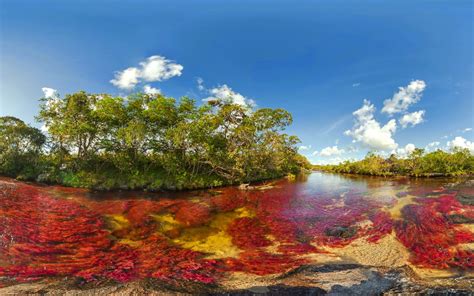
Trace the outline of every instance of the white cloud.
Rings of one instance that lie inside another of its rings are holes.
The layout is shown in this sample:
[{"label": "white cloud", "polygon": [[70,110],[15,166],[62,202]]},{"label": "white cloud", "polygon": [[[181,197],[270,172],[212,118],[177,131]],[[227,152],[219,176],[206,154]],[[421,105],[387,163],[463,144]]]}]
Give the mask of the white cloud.
[{"label": "white cloud", "polygon": [[251,108],[255,106],[255,102],[234,91],[228,86],[226,84],[210,89],[209,92],[212,95],[202,101],[222,101],[239,105],[246,107]]},{"label": "white cloud", "polygon": [[145,62],[140,62],[141,67],[140,75],[144,80],[149,82],[166,80],[176,76],[181,76],[183,68],[183,66],[158,55],[149,57]]},{"label": "white cloud", "polygon": [[149,85],[145,85],[143,88],[144,93],[150,95],[152,95],[161,94],[161,90],[157,88],[152,87]]},{"label": "white cloud", "polygon": [[42,89],[43,95],[44,93],[44,98],[51,99],[58,99],[59,97],[57,90],[52,88],[47,87],[43,87]]},{"label": "white cloud", "polygon": [[180,76],[182,74],[183,66],[161,56],[156,55],[148,58],[144,61],[139,63],[141,68],[135,67],[130,67],[122,71],[116,71],[114,79],[110,80],[112,84],[121,89],[130,90],[143,80],[148,82],[161,81],[169,79],[176,76]]},{"label": "white cloud", "polygon": [[352,153],[360,151],[359,150],[359,148],[353,145],[351,145],[346,148],[346,149],[348,153]]},{"label": "white cloud", "polygon": [[382,150],[396,149],[398,145],[392,137],[396,130],[397,125],[395,120],[393,119],[388,122],[383,126],[375,120],[373,114],[375,111],[375,107],[368,100],[364,100],[364,106],[352,113],[355,117],[356,121],[352,129],[345,132],[345,134],[352,137],[354,142],[358,142],[371,149]]},{"label": "white cloud", "polygon": [[199,77],[196,79],[197,83],[198,86],[197,86],[200,91],[204,91],[205,90],[204,81],[201,77]]},{"label": "white cloud", "polygon": [[51,88],[47,87],[43,87],[42,90],[44,98],[46,98],[45,104],[47,108],[53,108],[53,109],[59,106],[60,98],[58,93],[56,89]]},{"label": "white cloud", "polygon": [[299,150],[303,150],[302,151],[311,149],[311,145],[308,146],[302,145],[298,147]]},{"label": "white cloud", "polygon": [[115,78],[110,81],[112,84],[119,88],[129,90],[133,89],[139,81],[140,75],[140,71],[139,69],[134,67],[130,67],[120,72],[120,71],[115,73]]},{"label": "white cloud", "polygon": [[423,122],[424,121],[423,117],[425,113],[425,110],[421,110],[419,111],[418,111],[406,114],[402,116],[399,120],[399,122],[403,128],[405,128],[409,125],[414,126]]},{"label": "white cloud", "polygon": [[400,156],[405,157],[407,156],[415,150],[416,148],[414,144],[408,143],[405,147],[401,148],[399,148],[396,150],[396,154],[398,154]]},{"label": "white cloud", "polygon": [[393,95],[393,97],[384,101],[384,106],[381,111],[390,115],[396,113],[402,112],[407,110],[409,106],[419,101],[426,86],[425,82],[421,80],[415,80],[411,81],[409,85],[405,87],[399,87],[399,91]]},{"label": "white cloud", "polygon": [[321,150],[320,155],[322,156],[326,156],[339,155],[344,153],[345,152],[344,149],[340,149],[336,146],[331,146],[333,147],[327,147]]},{"label": "white cloud", "polygon": [[439,141],[435,141],[430,143],[425,147],[425,150],[430,151],[434,150],[436,148],[434,147],[439,147],[440,143]]},{"label": "white cloud", "polygon": [[474,142],[469,141],[462,137],[458,136],[451,141],[448,141],[447,144],[448,148],[452,149],[457,148],[467,149],[472,153],[474,153]]}]

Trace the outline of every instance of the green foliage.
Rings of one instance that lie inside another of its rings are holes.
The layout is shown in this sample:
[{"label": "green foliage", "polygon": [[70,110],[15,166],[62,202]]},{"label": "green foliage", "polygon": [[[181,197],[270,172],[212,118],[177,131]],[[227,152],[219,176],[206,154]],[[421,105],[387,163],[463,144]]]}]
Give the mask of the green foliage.
[{"label": "green foliage", "polygon": [[363,160],[353,162],[347,161],[337,165],[319,166],[316,169],[341,173],[372,175],[386,176],[389,175],[404,175],[420,177],[469,175],[474,174],[474,157],[468,149],[461,149],[457,148],[450,152],[439,150],[430,153],[426,153],[423,149],[416,148],[407,158],[399,158],[394,154],[385,159],[370,152]]},{"label": "green foliage", "polygon": [[0,117],[0,172],[5,175],[12,176],[17,176],[21,179],[27,179],[37,174],[41,165],[40,157],[41,149],[44,144],[46,139],[40,130],[27,125],[22,121],[14,117]]},{"label": "green foliage", "polygon": [[[1,143],[6,147],[1,159],[6,163],[16,161],[13,157],[17,145],[26,137],[31,143],[25,154],[42,163],[28,178],[36,178],[42,181],[60,183],[70,186],[104,189],[120,188],[127,189],[184,189],[216,186],[278,177],[310,168],[308,160],[297,153],[298,138],[282,133],[292,121],[291,114],[282,109],[262,109],[254,110],[228,102],[214,101],[198,107],[194,100],[185,97],[177,100],[159,95],[136,94],[125,98],[102,94],[98,95],[79,92],[61,98],[42,98],[38,118],[48,128],[47,149],[43,149],[46,138],[41,132],[22,123],[21,128],[7,130],[3,128],[0,135],[9,135],[8,139],[17,137],[17,141]],[[15,170],[2,164],[0,173],[16,176],[32,167],[25,161],[14,164]]]}]

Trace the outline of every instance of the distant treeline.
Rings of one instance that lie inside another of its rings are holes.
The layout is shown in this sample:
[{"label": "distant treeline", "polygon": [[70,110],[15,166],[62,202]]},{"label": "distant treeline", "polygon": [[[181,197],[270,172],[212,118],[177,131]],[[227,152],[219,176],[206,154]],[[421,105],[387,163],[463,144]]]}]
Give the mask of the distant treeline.
[{"label": "distant treeline", "polygon": [[63,184],[69,186],[103,189],[185,189],[209,187],[279,177],[289,174],[295,174],[311,166],[306,158],[298,154],[296,144],[300,142],[297,137],[283,133],[284,129],[293,122],[291,114],[283,109],[252,109],[223,100],[212,101],[197,107],[194,100],[185,97],[178,100],[160,95],[135,94],[125,98],[79,92],[62,97],[42,98],[37,120],[43,123],[47,133],[43,132],[14,117],[0,117],[0,174],[21,179]]},{"label": "distant treeline", "polygon": [[461,149],[457,148],[450,152],[439,150],[429,153],[425,153],[424,149],[417,148],[405,158],[400,158],[393,154],[387,159],[373,153],[369,153],[364,159],[357,161],[346,161],[336,165],[316,165],[312,168],[331,172],[342,173],[385,176],[396,175],[401,175],[421,177],[442,176],[449,176],[470,175],[474,174],[474,157],[468,149]]}]

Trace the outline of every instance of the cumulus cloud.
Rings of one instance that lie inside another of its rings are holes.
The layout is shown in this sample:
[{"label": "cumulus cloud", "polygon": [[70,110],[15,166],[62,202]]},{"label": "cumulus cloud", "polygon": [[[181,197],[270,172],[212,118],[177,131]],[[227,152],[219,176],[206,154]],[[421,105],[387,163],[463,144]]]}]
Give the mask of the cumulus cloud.
[{"label": "cumulus cloud", "polygon": [[424,120],[424,118],[425,110],[422,110],[418,111],[406,114],[402,116],[399,120],[399,122],[403,128],[405,128],[409,125],[414,126],[423,122]]},{"label": "cumulus cloud", "polygon": [[396,154],[398,154],[400,156],[405,157],[411,154],[416,148],[414,144],[408,143],[405,147],[399,148],[396,150]]},{"label": "cumulus cloud", "polygon": [[441,143],[439,141],[435,141],[430,143],[425,147],[425,150],[430,151],[434,150],[437,146],[438,148]]},{"label": "cumulus cloud", "polygon": [[345,135],[351,136],[353,138],[353,142],[358,142],[370,149],[383,150],[396,149],[398,145],[393,138],[393,134],[395,133],[397,125],[395,120],[393,119],[388,122],[382,127],[374,118],[375,106],[365,99],[363,106],[359,109],[353,112],[355,119],[355,123],[352,129],[345,131]]},{"label": "cumulus cloud", "polygon": [[239,105],[250,108],[256,105],[253,100],[247,98],[239,93],[234,91],[228,86],[225,84],[211,89],[210,88],[209,92],[211,96],[203,100],[208,102],[211,101],[222,101]]},{"label": "cumulus cloud", "polygon": [[143,81],[150,82],[167,80],[171,78],[182,74],[183,66],[156,54],[155,56],[148,57],[146,60],[139,63],[140,67],[130,67],[122,71],[116,71],[114,79],[110,80],[111,83],[117,87],[122,89],[129,90],[133,89],[137,84]]},{"label": "cumulus cloud", "polygon": [[141,76],[144,80],[149,82],[166,80],[176,76],[180,76],[182,74],[183,66],[158,55],[156,55],[148,58],[146,61],[140,62],[141,67]]},{"label": "cumulus cloud", "polygon": [[129,90],[133,89],[139,82],[140,75],[140,71],[139,69],[134,67],[131,67],[121,71],[115,73],[115,78],[110,81],[112,84],[119,88]]},{"label": "cumulus cloud", "polygon": [[152,95],[161,94],[161,90],[157,88],[152,87],[149,85],[145,85],[143,88],[144,93],[150,95]]},{"label": "cumulus cloud", "polygon": [[59,96],[57,90],[52,88],[47,87],[43,87],[42,89],[43,95],[44,93],[44,98],[51,99],[55,99],[59,98]]},{"label": "cumulus cloud", "polygon": [[419,101],[421,98],[423,92],[426,87],[426,83],[422,80],[415,80],[411,81],[409,85],[405,87],[399,87],[399,91],[393,95],[393,97],[384,101],[384,106],[381,111],[390,115],[402,112],[407,110],[409,106]]},{"label": "cumulus cloud", "polygon": [[342,154],[345,152],[344,149],[339,149],[336,144],[336,146],[328,147],[325,148],[321,150],[320,155],[323,156],[341,155]]},{"label": "cumulus cloud", "polygon": [[458,136],[451,141],[448,141],[447,143],[447,147],[451,149],[458,148],[467,149],[472,153],[474,153],[474,142],[469,141],[462,137]]}]

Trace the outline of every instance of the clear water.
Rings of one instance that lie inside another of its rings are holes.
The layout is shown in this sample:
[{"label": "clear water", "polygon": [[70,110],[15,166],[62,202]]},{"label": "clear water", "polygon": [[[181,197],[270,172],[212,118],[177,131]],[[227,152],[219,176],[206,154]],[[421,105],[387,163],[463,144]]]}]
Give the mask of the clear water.
[{"label": "clear water", "polygon": [[474,211],[472,182],[457,184],[460,180],[353,177],[320,173],[313,173],[293,181],[281,180],[253,186],[244,191],[234,187],[177,193],[113,192],[93,192],[86,190],[24,183],[5,178],[0,179],[0,286],[49,279],[73,278],[80,283],[131,282],[144,279],[150,279],[178,286],[184,283],[200,283],[206,285],[229,285],[241,279],[255,279],[282,274],[303,265],[347,263],[390,268],[409,265],[419,277],[447,277],[452,279],[472,273],[474,266]]}]

